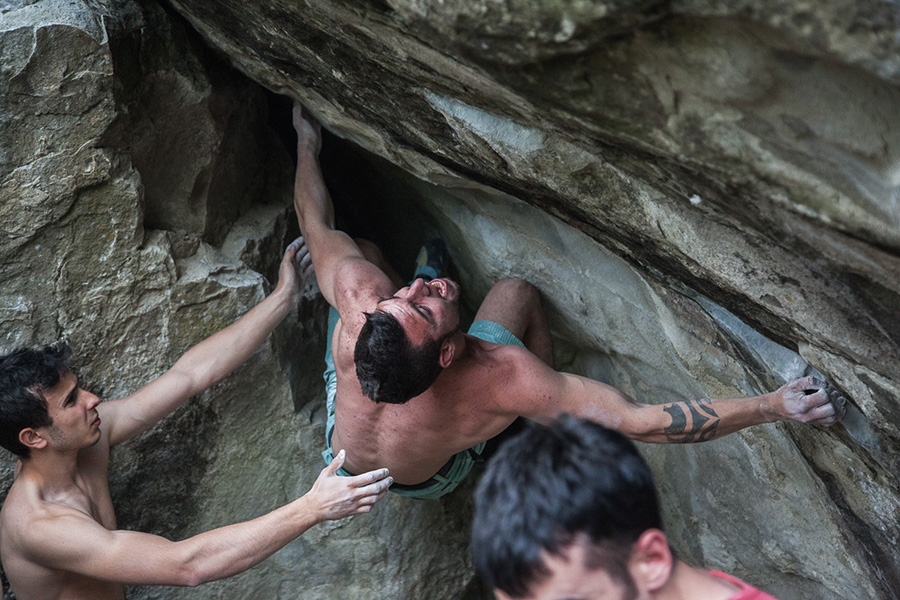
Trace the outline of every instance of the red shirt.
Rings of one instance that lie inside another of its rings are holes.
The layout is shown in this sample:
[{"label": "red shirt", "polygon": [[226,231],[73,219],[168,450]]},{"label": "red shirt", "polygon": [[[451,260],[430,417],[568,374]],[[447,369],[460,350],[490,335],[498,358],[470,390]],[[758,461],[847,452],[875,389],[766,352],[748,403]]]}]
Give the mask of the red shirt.
[{"label": "red shirt", "polygon": [[732,576],[722,572],[716,571],[708,571],[711,575],[729,582],[741,588],[737,593],[729,598],[729,600],[777,600],[776,598]]}]

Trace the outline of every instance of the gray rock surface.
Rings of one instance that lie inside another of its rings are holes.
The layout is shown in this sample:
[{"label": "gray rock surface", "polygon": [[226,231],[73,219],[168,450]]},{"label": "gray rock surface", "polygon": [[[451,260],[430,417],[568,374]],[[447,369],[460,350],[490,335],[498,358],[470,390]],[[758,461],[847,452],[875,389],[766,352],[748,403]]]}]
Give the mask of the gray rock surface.
[{"label": "gray rock surface", "polygon": [[[265,91],[211,55],[185,23],[152,3],[43,1],[0,4],[0,320],[0,352],[65,339],[73,346],[81,384],[107,399],[125,396],[165,370],[191,345],[222,328],[253,306],[271,289],[290,226],[296,229],[291,200],[293,169],[288,153],[269,126]],[[180,539],[209,529],[257,516],[306,492],[323,466],[320,454],[324,430],[322,367],[326,306],[312,285],[305,301],[246,365],[139,439],[114,449],[111,486],[120,526]],[[192,589],[136,586],[128,598],[288,598],[457,597],[473,576],[465,546],[469,496],[462,494],[448,501],[410,506],[396,498],[385,501],[375,514],[320,526],[259,567],[233,579]],[[2,490],[11,484],[13,459],[3,459]]]},{"label": "gray rock surface", "polygon": [[[780,424],[759,427],[700,446],[643,446],[663,491],[669,534],[686,559],[734,573],[785,600],[898,598],[900,363],[900,124],[900,14],[893,2],[832,0],[810,3],[764,0],[645,2],[568,2],[459,0],[258,2],[171,0],[206,42],[247,77],[226,68],[184,23],[148,0],[0,1],[0,337],[4,349],[65,338],[77,349],[81,379],[108,398],[124,395],[166,368],[185,349],[238,316],[266,294],[291,223],[291,164],[269,127],[265,88],[300,100],[337,136],[326,139],[327,163],[344,218],[381,243],[399,266],[410,263],[418,242],[435,231],[446,237],[471,310],[498,276],[524,276],[541,288],[551,315],[559,367],[602,379],[645,401],[758,394],[802,373],[819,372],[844,389],[853,405],[844,424],[830,429]],[[305,491],[321,467],[323,302],[313,293],[248,365],[144,437],[115,451],[112,482],[121,525],[177,538],[258,514]],[[316,528],[246,575],[190,590],[136,587],[133,598],[481,598],[465,551],[470,489],[439,502],[419,503],[392,497],[370,515]]]}]

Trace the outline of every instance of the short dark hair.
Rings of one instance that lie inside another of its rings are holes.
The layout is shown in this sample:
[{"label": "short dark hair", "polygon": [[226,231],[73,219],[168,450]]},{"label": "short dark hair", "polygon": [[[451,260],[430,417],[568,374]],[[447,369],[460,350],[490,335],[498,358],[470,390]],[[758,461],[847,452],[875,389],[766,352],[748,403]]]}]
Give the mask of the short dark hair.
[{"label": "short dark hair", "polygon": [[526,596],[531,586],[549,574],[542,560],[541,550],[560,557],[579,535],[586,536],[591,545],[588,556],[595,556],[588,568],[600,567],[597,557],[602,555],[610,558],[606,568],[616,578],[630,578],[614,557],[630,554],[631,547],[644,531],[652,528],[663,529],[657,496],[650,469],[632,442],[619,433],[592,422],[562,414],[549,428],[530,423],[525,430],[503,444],[489,463],[476,489],[471,547],[476,566],[490,585],[512,597]]},{"label": "short dark hair", "polygon": [[409,339],[401,324],[394,316],[382,311],[365,313],[366,321],[359,334],[354,353],[357,374],[363,393],[375,402],[402,404],[427,390],[443,371],[439,361],[441,346],[446,337],[430,341],[421,346],[415,346]]},{"label": "short dark hair", "polygon": [[37,428],[51,425],[52,421],[43,392],[57,385],[69,368],[68,362],[72,354],[69,346],[64,343],[59,343],[39,349],[20,348],[0,358],[0,446],[25,459],[29,456],[29,449],[19,441],[19,433],[26,428]]}]

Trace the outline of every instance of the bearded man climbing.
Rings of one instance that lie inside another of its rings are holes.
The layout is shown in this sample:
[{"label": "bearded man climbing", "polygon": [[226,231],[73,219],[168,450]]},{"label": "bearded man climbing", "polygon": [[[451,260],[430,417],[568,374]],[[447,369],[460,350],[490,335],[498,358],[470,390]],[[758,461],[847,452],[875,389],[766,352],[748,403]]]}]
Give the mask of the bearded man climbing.
[{"label": "bearded man climbing", "polygon": [[486,441],[498,435],[521,416],[546,425],[562,413],[570,413],[616,430],[637,441],[667,443],[699,442],[714,439],[753,425],[785,420],[830,426],[844,415],[844,399],[826,383],[807,377],[792,381],[773,392],[750,398],[688,400],[658,404],[640,403],[606,383],[553,370],[551,337],[537,288],[522,279],[502,279],[490,289],[467,332],[460,329],[459,284],[445,278],[417,278],[406,286],[372,243],[353,239],[335,228],[334,209],[319,166],[320,130],[295,105],[293,122],[299,139],[294,198],[300,229],[308,244],[320,288],[331,309],[326,356],[326,392],[329,417],[326,429],[326,461],[340,448],[347,452],[341,473],[347,475],[386,466],[394,479],[391,491],[418,498],[435,498],[454,490],[477,461]]}]

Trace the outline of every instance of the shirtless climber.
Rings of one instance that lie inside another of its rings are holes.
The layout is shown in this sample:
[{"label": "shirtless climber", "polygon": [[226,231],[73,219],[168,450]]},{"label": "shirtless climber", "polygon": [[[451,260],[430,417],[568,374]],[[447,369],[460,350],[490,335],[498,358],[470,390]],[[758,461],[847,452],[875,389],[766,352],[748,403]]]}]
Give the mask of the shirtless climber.
[{"label": "shirtless climber", "polygon": [[292,502],[255,519],[215,529],[178,542],[136,531],[118,530],[107,479],[110,447],[142,434],[187,401],[219,381],[250,357],[297,302],[300,288],[297,264],[308,266],[308,255],[301,239],[289,245],[280,264],[279,283],[273,293],[231,325],[190,349],[164,374],[124,399],[100,403],[96,395],[81,388],[76,376],[68,369],[69,348],[61,344],[39,350],[21,349],[0,358],[0,445],[19,456],[15,479],[0,512],[0,557],[12,588],[19,600],[123,600],[125,584],[192,586],[237,574],[259,563],[317,523],[369,511],[391,483],[384,468],[346,479],[335,474],[344,459],[341,455],[322,471],[310,491]]},{"label": "shirtless climber", "polygon": [[333,455],[332,447],[348,453],[341,474],[358,473],[384,464],[395,479],[391,491],[418,498],[436,498],[454,489],[470,470],[487,440],[504,431],[519,415],[546,425],[561,413],[570,413],[615,429],[634,440],[669,443],[706,441],[761,423],[788,420],[829,426],[844,416],[844,398],[823,382],[807,377],[794,380],[774,392],[751,398],[683,401],[658,405],[639,403],[608,384],[553,370],[551,339],[537,289],[521,279],[504,279],[495,284],[483,301],[468,332],[460,331],[459,286],[448,278],[416,279],[406,287],[371,243],[354,240],[335,228],[332,202],[321,175],[318,158],[321,142],[319,130],[294,106],[294,126],[299,137],[294,201],[300,228],[307,241],[321,291],[331,307],[326,376],[329,416],[326,428],[326,459]]}]

